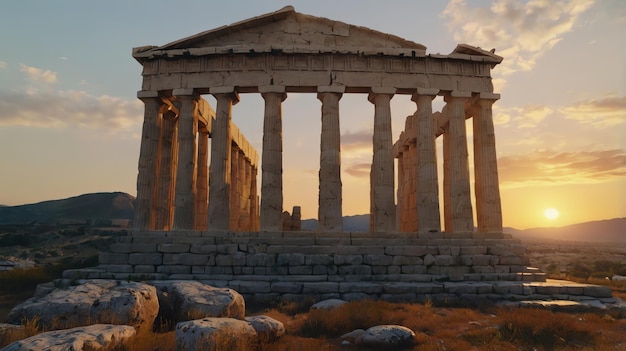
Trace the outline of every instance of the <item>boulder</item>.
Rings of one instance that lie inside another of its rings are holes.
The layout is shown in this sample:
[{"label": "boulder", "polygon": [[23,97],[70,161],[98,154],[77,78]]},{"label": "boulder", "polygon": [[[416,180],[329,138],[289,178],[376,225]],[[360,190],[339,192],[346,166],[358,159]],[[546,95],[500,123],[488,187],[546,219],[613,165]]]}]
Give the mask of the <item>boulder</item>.
[{"label": "boulder", "polygon": [[222,350],[253,350],[256,342],[257,336],[255,329],[248,322],[231,318],[203,318],[203,319],[181,322],[176,325],[175,337],[176,339],[176,350],[180,351],[203,350],[213,351]]},{"label": "boulder", "polygon": [[0,351],[29,351],[34,350],[57,351],[65,351],[82,350],[86,348],[93,349],[97,349],[105,347],[110,347],[123,340],[135,335],[136,331],[133,327],[128,326],[105,324],[96,324],[94,325],[77,327],[70,329],[52,331],[43,333],[18,341],[14,342],[3,348]]},{"label": "boulder", "polygon": [[276,320],[270,317],[262,315],[257,316],[246,317],[245,320],[253,327],[257,334],[259,339],[265,341],[272,341],[276,340],[281,337],[285,334],[285,328],[282,322]]},{"label": "boulder", "polygon": [[19,324],[26,320],[39,319],[39,325],[47,330],[62,329],[99,323],[123,325],[128,325],[141,329],[150,329],[159,311],[159,305],[155,288],[147,284],[132,282],[119,282],[112,280],[87,280],[83,284],[55,290],[46,295],[33,297],[13,308],[7,319],[10,324]]},{"label": "boulder", "polygon": [[325,300],[318,302],[311,306],[311,310],[321,309],[328,310],[334,309],[348,302],[345,301],[340,299],[327,299],[329,300]]},{"label": "boulder", "polygon": [[389,347],[392,346],[408,346],[414,343],[415,334],[412,330],[406,327],[397,325],[381,325],[368,328],[362,336],[362,341],[364,345],[371,346]]},{"label": "boulder", "polygon": [[360,345],[363,343],[363,335],[365,334],[365,330],[361,329],[357,329],[345,334],[340,337],[340,338],[343,342],[347,342],[347,344]]},{"label": "boulder", "polygon": [[152,281],[148,283],[152,285],[156,288],[159,303],[161,307],[160,315],[175,323],[183,321],[199,319],[207,317],[225,317],[239,319],[243,320],[245,316],[245,300],[237,291],[227,288],[218,288],[196,281]]}]

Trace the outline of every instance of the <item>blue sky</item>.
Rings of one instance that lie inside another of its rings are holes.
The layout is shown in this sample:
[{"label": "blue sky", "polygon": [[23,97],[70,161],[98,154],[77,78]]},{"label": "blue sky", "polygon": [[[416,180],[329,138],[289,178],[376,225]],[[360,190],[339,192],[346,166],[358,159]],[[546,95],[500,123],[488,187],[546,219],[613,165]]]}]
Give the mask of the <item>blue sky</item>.
[{"label": "blue sky", "polygon": [[[575,223],[582,221],[626,216],[626,49],[621,42],[626,34],[626,3],[620,0],[442,1],[255,1],[78,1],[60,0],[54,1],[4,1],[0,15],[0,204],[16,205],[103,191],[123,191],[134,195],[142,117],[142,103],[134,97],[141,86],[141,66],[130,56],[133,46],[160,45],[191,35],[293,5],[298,12],[371,28],[423,44],[429,53],[450,53],[459,42],[491,49],[505,59],[493,72],[497,92],[503,95],[494,108],[505,225],[521,228]],[[319,128],[319,101],[312,95],[290,94],[283,106],[285,154],[285,209],[301,204],[304,218],[316,216],[319,143]],[[344,214],[366,213],[369,208],[368,170],[371,159],[371,136],[373,107],[364,96],[345,94],[341,101],[342,163],[344,190]],[[260,152],[261,148],[262,99],[249,93],[233,110],[235,122]],[[415,105],[404,95],[392,99],[393,137],[399,135],[406,116],[413,113]],[[557,207],[562,216],[549,222],[543,215],[544,208]],[[436,110],[444,103],[436,98]]]}]

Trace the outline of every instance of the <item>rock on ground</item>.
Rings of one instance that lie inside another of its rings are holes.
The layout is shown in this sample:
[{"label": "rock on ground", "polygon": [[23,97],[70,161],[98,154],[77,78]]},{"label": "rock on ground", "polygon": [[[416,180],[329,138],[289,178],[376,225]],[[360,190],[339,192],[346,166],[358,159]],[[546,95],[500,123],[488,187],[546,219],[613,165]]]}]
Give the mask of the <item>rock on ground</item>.
[{"label": "rock on ground", "polygon": [[1,351],[70,351],[83,350],[86,346],[95,349],[106,347],[112,345],[135,335],[135,330],[132,326],[127,326],[104,324],[94,324],[96,325],[85,326],[42,333],[10,344],[0,350]]},{"label": "rock on ground", "polygon": [[26,320],[33,320],[39,317],[39,325],[45,329],[62,329],[99,323],[123,325],[128,325],[141,329],[150,329],[159,311],[159,304],[155,288],[147,284],[134,282],[119,282],[112,280],[87,280],[83,284],[61,289],[57,289],[46,295],[32,298],[20,304],[12,309],[8,317],[8,322],[12,324],[19,324]]},{"label": "rock on ground", "polygon": [[239,293],[234,290],[227,288],[218,288],[195,281],[152,281],[148,283],[156,287],[159,302],[161,309],[160,314],[175,323],[182,321],[193,320],[208,317],[226,317],[238,319],[244,319],[245,315],[245,300]]},{"label": "rock on ground", "polygon": [[180,351],[205,350],[209,351],[230,350],[252,350],[257,340],[257,334],[255,330],[248,322],[231,318],[203,318],[203,319],[181,322],[176,325],[175,338],[176,336],[176,349]]},{"label": "rock on ground", "polygon": [[415,334],[412,330],[406,327],[397,325],[381,325],[368,328],[362,336],[362,341],[364,345],[373,346],[399,346],[410,345],[414,343]]},{"label": "rock on ground", "polygon": [[340,299],[327,299],[329,300],[324,300],[319,302],[312,305],[310,309],[314,310],[317,309],[325,309],[327,310],[334,309],[348,302],[345,301]]},{"label": "rock on ground", "polygon": [[272,318],[264,315],[255,316],[247,317],[244,319],[254,328],[257,333],[259,340],[268,341],[273,341],[281,337],[285,334],[285,328],[283,323]]}]

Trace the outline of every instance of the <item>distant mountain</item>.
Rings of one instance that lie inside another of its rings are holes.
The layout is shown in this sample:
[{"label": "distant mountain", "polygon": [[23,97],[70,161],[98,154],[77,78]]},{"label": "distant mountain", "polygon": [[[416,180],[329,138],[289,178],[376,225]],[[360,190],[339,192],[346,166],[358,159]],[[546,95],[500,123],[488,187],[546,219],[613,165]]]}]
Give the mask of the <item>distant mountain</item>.
[{"label": "distant mountain", "polygon": [[587,222],[560,227],[542,228],[535,228],[523,230],[519,230],[512,228],[505,228],[505,232],[512,234],[521,239],[559,240],[576,241],[605,242],[626,242],[626,218],[617,218],[613,219]]},{"label": "distant mountain", "polygon": [[46,201],[38,203],[16,206],[10,206],[0,207],[0,224],[24,224],[36,222],[37,223],[54,224],[58,223],[60,219],[85,220],[114,219],[132,219],[134,211],[134,197],[128,194],[121,192],[115,192],[111,193],[91,193],[65,199]]},{"label": "distant mountain", "polygon": [[[347,232],[367,232],[369,229],[369,214],[361,214],[363,215],[344,216],[342,222],[343,230]],[[317,219],[307,219],[302,221],[301,226],[302,230],[314,231],[317,230],[318,224]]]}]

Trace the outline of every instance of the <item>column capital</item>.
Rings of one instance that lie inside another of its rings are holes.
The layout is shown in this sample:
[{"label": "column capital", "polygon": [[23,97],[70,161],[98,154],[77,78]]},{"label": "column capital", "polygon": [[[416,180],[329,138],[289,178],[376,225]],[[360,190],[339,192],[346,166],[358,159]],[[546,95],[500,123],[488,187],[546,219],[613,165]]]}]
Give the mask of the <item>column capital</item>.
[{"label": "column capital", "polygon": [[258,91],[264,98],[265,94],[281,94],[281,101],[284,101],[287,97],[286,91],[286,87],[285,86],[277,85],[264,85],[262,86],[258,86]]},{"label": "column capital", "polygon": [[440,91],[439,89],[431,88],[421,88],[419,87],[415,90],[417,91],[412,94],[411,100],[416,102],[419,97],[422,96],[428,96],[432,99],[431,100],[435,98],[439,93]]},{"label": "column capital", "polygon": [[159,92],[157,91],[145,91],[141,90],[143,91],[137,91],[137,98],[142,100],[146,99],[157,98],[159,97]]},{"label": "column capital", "polygon": [[208,92],[217,98],[219,97],[217,96],[224,96],[228,97],[231,101],[233,106],[234,105],[236,104],[240,101],[239,96],[234,86],[222,86],[218,87],[210,87]]},{"label": "column capital", "polygon": [[396,89],[392,87],[370,87],[370,92],[368,96],[368,101],[372,103],[375,103],[376,96],[381,95],[385,95],[390,96],[390,100],[396,92]]},{"label": "column capital", "polygon": [[444,101],[446,101],[451,98],[469,98],[472,96],[472,92],[468,91],[455,90],[448,92],[444,95]]},{"label": "column capital", "polygon": [[480,100],[493,100],[495,103],[495,101],[500,99],[501,95],[497,93],[485,92],[480,92],[478,96]]},{"label": "column capital", "polygon": [[336,85],[338,86],[318,86],[317,88],[317,92],[320,93],[336,93],[343,94],[345,91],[345,86],[340,86]]},{"label": "column capital", "polygon": [[194,90],[193,88],[181,88],[179,89],[173,89],[172,94],[174,96],[178,98],[185,96],[194,97],[198,96],[197,95]]}]

